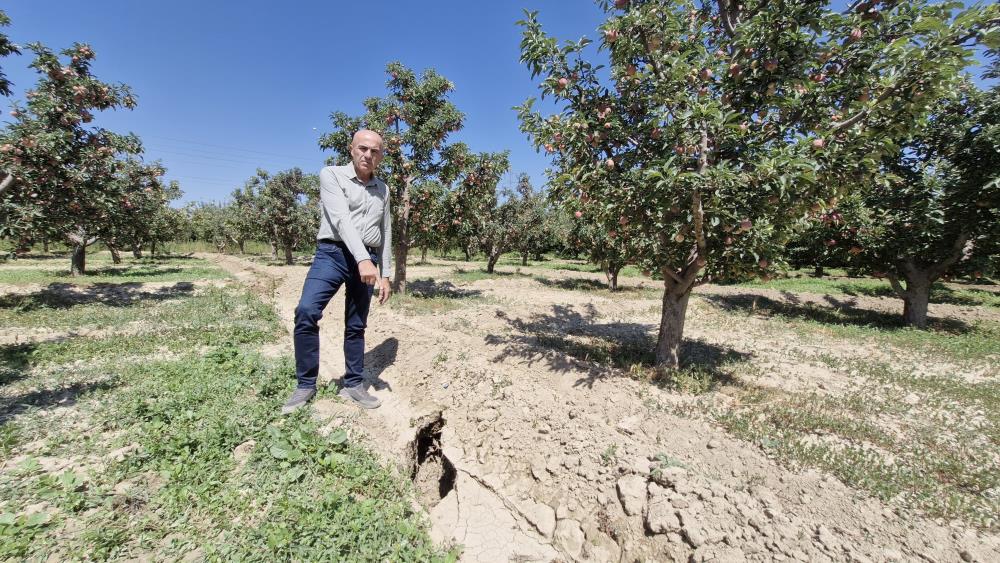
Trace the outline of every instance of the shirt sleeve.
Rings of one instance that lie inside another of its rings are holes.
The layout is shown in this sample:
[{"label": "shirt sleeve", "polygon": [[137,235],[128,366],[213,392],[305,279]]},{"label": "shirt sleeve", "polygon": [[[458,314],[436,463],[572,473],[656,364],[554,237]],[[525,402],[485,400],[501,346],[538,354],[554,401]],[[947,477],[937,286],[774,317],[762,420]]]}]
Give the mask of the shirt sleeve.
[{"label": "shirt sleeve", "polygon": [[360,235],[351,220],[349,207],[345,192],[332,168],[328,167],[320,171],[320,192],[323,212],[334,232],[345,244],[357,262],[371,259]]},{"label": "shirt sleeve", "polygon": [[394,271],[392,253],[392,224],[390,204],[390,191],[386,185],[386,195],[382,221],[382,242],[379,251],[382,277],[386,278],[391,277]]}]

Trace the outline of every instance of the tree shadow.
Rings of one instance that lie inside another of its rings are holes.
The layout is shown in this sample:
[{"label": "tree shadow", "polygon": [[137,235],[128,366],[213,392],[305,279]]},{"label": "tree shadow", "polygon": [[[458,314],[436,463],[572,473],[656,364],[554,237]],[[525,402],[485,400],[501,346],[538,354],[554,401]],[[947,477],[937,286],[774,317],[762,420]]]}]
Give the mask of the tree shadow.
[{"label": "tree shadow", "polygon": [[547,287],[552,287],[564,290],[579,291],[601,291],[614,294],[637,293],[648,291],[650,288],[642,285],[634,286],[625,286],[619,285],[617,290],[611,292],[607,283],[597,279],[589,278],[572,278],[554,279],[537,274],[532,276],[533,280]]},{"label": "tree shadow", "polygon": [[[700,297],[722,310],[747,314],[755,314],[767,317],[780,316],[835,325],[849,325],[891,330],[908,328],[900,313],[891,313],[862,308],[854,300],[841,300],[829,295],[823,297],[830,307],[802,301],[794,293],[782,292],[783,300],[778,300],[754,293],[746,293],[725,295],[715,294],[705,294]],[[972,327],[960,320],[952,318],[932,318],[929,324],[932,329],[955,334],[961,334],[971,331]]]},{"label": "tree shadow", "polygon": [[115,386],[115,382],[110,380],[80,382],[56,389],[40,389],[13,397],[0,399],[0,425],[4,424],[17,415],[33,408],[40,409],[55,406],[67,407],[73,405],[83,396],[91,392],[106,390]]},{"label": "tree shadow", "polygon": [[[586,304],[580,311],[570,306],[553,304],[551,314],[536,313],[525,319],[508,317],[502,310],[496,310],[496,316],[506,321],[510,330],[506,335],[487,335],[486,344],[503,347],[493,362],[501,362],[509,358],[518,358],[530,365],[541,363],[552,370],[561,373],[584,373],[573,385],[592,387],[597,380],[628,376],[637,370],[646,372],[655,368],[656,324],[619,322],[603,323],[597,322],[598,312],[592,304]],[[702,341],[686,340],[681,345],[682,370],[696,370],[710,378],[712,386],[732,382],[732,377],[721,368],[726,365],[749,360],[750,355]]]},{"label": "tree shadow", "polygon": [[117,307],[127,307],[150,301],[157,302],[191,295],[194,289],[194,284],[190,282],[178,282],[171,286],[166,286],[151,290],[144,290],[138,281],[119,284],[99,283],[88,286],[78,286],[67,283],[51,283],[44,289],[33,293],[0,295],[0,309],[11,309],[23,312],[27,312],[45,308],[52,309],[66,309],[76,306],[97,303]]},{"label": "tree shadow", "polygon": [[30,368],[30,359],[33,353],[37,348],[37,343],[20,343],[0,346],[0,385],[5,385],[23,379],[27,377],[27,373]]},{"label": "tree shadow", "polygon": [[469,269],[455,268],[451,274],[460,278],[465,277],[472,277],[474,281],[480,279],[487,279],[497,277],[528,277],[531,275],[518,271],[504,271],[496,269],[492,272],[487,272],[486,268]]},{"label": "tree shadow", "polygon": [[484,291],[459,287],[448,281],[437,281],[431,277],[426,279],[418,279],[407,282],[406,288],[408,293],[414,297],[426,299],[437,298],[458,299],[480,297]]},{"label": "tree shadow", "polygon": [[[996,306],[991,302],[997,300],[998,296],[997,292],[977,288],[969,287],[956,290],[943,284],[938,283],[931,287],[930,303],[939,304],[950,304],[962,306]],[[853,296],[885,297],[898,299],[899,297],[891,287],[870,287],[847,283],[839,283],[834,286],[839,291],[845,294]]]},{"label": "tree shadow", "polygon": [[387,389],[391,392],[392,388],[389,383],[381,379],[381,374],[390,366],[394,365],[397,356],[399,345],[398,339],[394,337],[389,337],[366,353],[364,358],[366,375],[365,376],[366,383],[370,384],[377,390]]}]

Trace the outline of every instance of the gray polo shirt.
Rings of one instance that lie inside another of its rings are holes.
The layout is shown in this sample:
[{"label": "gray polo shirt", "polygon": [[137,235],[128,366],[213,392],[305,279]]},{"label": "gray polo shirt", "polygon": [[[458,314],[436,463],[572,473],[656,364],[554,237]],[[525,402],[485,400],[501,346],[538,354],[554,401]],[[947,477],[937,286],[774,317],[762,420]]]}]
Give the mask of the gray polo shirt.
[{"label": "gray polo shirt", "polygon": [[391,246],[391,222],[388,186],[381,180],[374,177],[366,183],[359,179],[352,163],[342,166],[327,166],[320,171],[321,218],[317,239],[329,239],[343,241],[356,261],[371,260],[365,246],[377,248],[382,276],[388,278],[393,270]]}]

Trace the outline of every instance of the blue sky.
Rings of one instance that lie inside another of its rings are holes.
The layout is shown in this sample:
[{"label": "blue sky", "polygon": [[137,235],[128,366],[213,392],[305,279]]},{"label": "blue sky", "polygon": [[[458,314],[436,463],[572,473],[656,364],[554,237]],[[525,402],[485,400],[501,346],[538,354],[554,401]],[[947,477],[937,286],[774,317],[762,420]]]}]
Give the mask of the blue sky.
[{"label": "blue sky", "polygon": [[[98,55],[93,69],[99,79],[130,84],[140,103],[134,111],[103,112],[94,123],[119,132],[134,131],[144,140],[148,160],[161,159],[168,169],[168,178],[180,180],[185,200],[223,200],[260,166],[272,171],[298,166],[308,171],[318,171],[327,155],[317,147],[317,137],[330,129],[328,115],[336,109],[360,114],[362,98],[385,93],[385,63],[396,59],[417,70],[432,66],[457,85],[451,100],[466,114],[466,128],[454,137],[478,151],[511,150],[512,173],[529,172],[537,187],[543,183],[547,157],[536,153],[519,129],[513,106],[538,93],[526,68],[518,63],[520,31],[514,22],[522,17],[523,6],[540,11],[547,30],[561,37],[594,36],[601,14],[595,3],[586,0],[499,2],[440,1],[433,3],[401,2],[345,2],[203,1],[140,2],[128,0],[77,1],[7,0],[3,8],[13,21],[7,32],[20,46],[36,40],[60,50],[77,41],[90,43]],[[29,67],[30,53],[0,61],[6,74],[13,80],[16,100],[37,81]]]}]

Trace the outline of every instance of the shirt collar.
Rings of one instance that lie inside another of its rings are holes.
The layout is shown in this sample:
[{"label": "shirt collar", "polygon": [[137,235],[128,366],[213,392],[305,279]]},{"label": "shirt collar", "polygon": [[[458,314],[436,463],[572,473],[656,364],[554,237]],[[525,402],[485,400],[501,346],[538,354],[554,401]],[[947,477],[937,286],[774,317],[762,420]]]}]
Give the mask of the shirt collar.
[{"label": "shirt collar", "polygon": [[368,187],[377,186],[378,178],[373,174],[371,179],[366,183],[361,181],[357,174],[356,170],[353,163],[350,163],[346,165],[348,169],[348,174],[349,178],[356,180],[364,186]]}]

